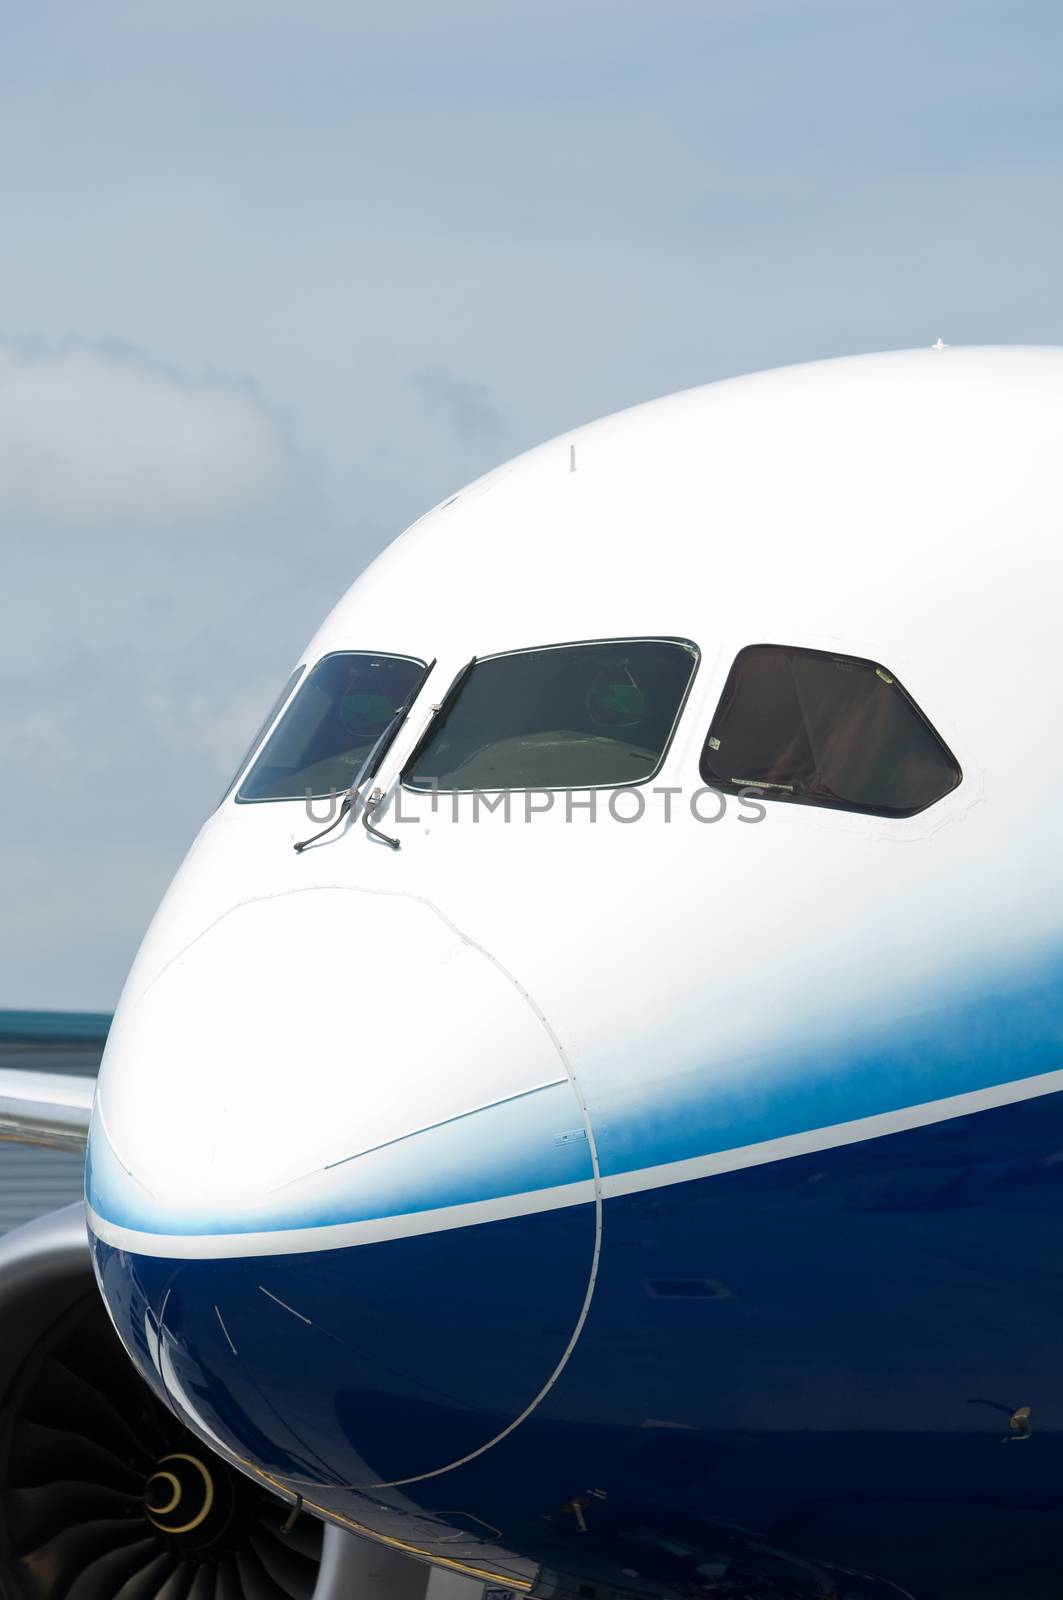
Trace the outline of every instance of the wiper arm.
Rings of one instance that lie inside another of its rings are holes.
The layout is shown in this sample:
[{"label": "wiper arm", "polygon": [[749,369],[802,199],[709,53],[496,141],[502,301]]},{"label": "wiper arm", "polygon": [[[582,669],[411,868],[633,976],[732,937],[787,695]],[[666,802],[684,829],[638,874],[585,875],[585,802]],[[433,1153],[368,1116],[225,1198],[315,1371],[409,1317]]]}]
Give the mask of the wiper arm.
[{"label": "wiper arm", "polygon": [[363,808],[362,822],[365,829],[370,836],[379,840],[396,851],[401,847],[398,839],[388,835],[374,825],[371,819],[383,799],[382,791],[376,787],[371,793]]},{"label": "wiper arm", "polygon": [[406,698],[369,753],[353,787],[357,788],[362,782],[374,776],[385,758],[422,689],[436,666],[436,658],[433,658],[412,688]]},{"label": "wiper arm", "polygon": [[431,737],[441,729],[453,708],[460,693],[477,662],[477,657],[473,656],[459,671],[451,683],[442,699],[433,709],[433,713],[423,732],[407,759],[400,774],[400,781],[405,781],[418,760]]},{"label": "wiper arm", "polygon": [[296,853],[300,853],[309,845],[328,835],[339,825],[352,808],[359,789],[364,781],[375,774],[408,715],[410,710],[436,665],[436,658],[433,658],[413,686],[371,748],[345,794],[337,816],[321,830],[304,840],[296,842],[293,847]]}]

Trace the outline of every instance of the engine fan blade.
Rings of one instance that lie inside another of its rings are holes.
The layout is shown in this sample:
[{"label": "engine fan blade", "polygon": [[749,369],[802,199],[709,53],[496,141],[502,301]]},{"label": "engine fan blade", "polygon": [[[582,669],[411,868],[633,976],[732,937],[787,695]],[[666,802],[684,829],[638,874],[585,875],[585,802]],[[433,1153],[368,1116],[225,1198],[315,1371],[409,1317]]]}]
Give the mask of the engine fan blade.
[{"label": "engine fan blade", "polygon": [[188,1600],[192,1586],[200,1569],[189,1561],[179,1564],[156,1593],[155,1600]]},{"label": "engine fan blade", "polygon": [[158,1559],[158,1544],[149,1534],[134,1545],[119,1549],[110,1549],[90,1562],[80,1573],[63,1596],[63,1600],[116,1600],[116,1593],[132,1576],[139,1576]]},{"label": "engine fan blade", "polygon": [[294,1591],[276,1581],[265,1568],[253,1546],[237,1552],[236,1562],[245,1600],[294,1600]]},{"label": "engine fan blade", "polygon": [[169,1582],[170,1578],[183,1570],[176,1557],[170,1551],[163,1551],[156,1554],[154,1559],[126,1580],[114,1596],[112,1600],[156,1600],[161,1591],[161,1587]]},{"label": "engine fan blade", "polygon": [[186,1600],[213,1600],[216,1592],[216,1565],[212,1563],[205,1563],[197,1570],[192,1587],[189,1592]]},{"label": "engine fan blade", "polygon": [[287,1594],[299,1600],[312,1595],[318,1573],[318,1561],[304,1555],[281,1538],[265,1532],[260,1527],[253,1542],[256,1553],[268,1573]]},{"label": "engine fan blade", "polygon": [[14,1565],[29,1577],[31,1584],[29,1592],[42,1597],[60,1597],[65,1600],[70,1586],[93,1560],[117,1549],[123,1552],[134,1545],[151,1544],[145,1539],[144,1522],[108,1520],[65,1529],[34,1551],[20,1558]]},{"label": "engine fan blade", "polygon": [[17,1539],[12,1552],[15,1556],[35,1549],[64,1528],[90,1522],[117,1518],[130,1509],[140,1511],[136,1498],[124,1490],[80,1480],[59,1480],[45,1485],[8,1491],[7,1510],[10,1528],[17,1531]]},{"label": "engine fan blade", "polygon": [[[124,1412],[98,1386],[53,1357],[44,1366],[34,1393],[32,1420],[53,1427],[70,1427],[76,1419],[80,1431],[106,1445],[123,1458],[148,1461],[156,1454],[161,1439],[145,1437],[151,1427],[144,1427],[150,1415],[147,1407],[128,1404]],[[122,1400],[133,1401],[140,1396],[128,1393],[128,1386]]]},{"label": "engine fan blade", "polygon": [[141,1473],[107,1448],[74,1431],[48,1427],[20,1418],[14,1430],[10,1458],[13,1486],[29,1487],[50,1482],[55,1478],[57,1465],[61,1463],[64,1477],[81,1477],[138,1494],[143,1480]]},{"label": "engine fan blade", "polygon": [[240,1581],[234,1562],[230,1560],[226,1560],[219,1563],[217,1570],[217,1581],[214,1593],[216,1600],[245,1600]]}]

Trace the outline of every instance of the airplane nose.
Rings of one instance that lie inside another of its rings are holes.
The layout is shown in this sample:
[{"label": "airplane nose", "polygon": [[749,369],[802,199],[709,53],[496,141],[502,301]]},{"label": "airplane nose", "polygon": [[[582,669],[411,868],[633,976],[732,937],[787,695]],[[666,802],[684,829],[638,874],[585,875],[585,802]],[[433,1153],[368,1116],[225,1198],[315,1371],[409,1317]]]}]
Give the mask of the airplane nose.
[{"label": "airplane nose", "polygon": [[485,1447],[529,1408],[564,1360],[589,1294],[598,1231],[591,1146],[575,1084],[550,1028],[525,991],[495,959],[425,900],[332,888],[300,891],[238,906],[194,941],[118,1012],[102,1071],[90,1148],[88,1195],[101,1285],[126,1344],[151,1358],[169,1395],[202,1430],[273,1473],[305,1484],[354,1481],[377,1485],[435,1472]]},{"label": "airplane nose", "polygon": [[254,1258],[174,1261],[95,1243],[98,1278],[121,1336],[143,1370],[145,1350],[155,1369],[156,1386],[198,1432],[308,1496],[331,1487],[365,1491],[437,1475],[480,1454],[532,1411],[563,1366],[587,1303],[595,1234],[594,1207],[587,1204],[469,1227],[323,1252]]}]

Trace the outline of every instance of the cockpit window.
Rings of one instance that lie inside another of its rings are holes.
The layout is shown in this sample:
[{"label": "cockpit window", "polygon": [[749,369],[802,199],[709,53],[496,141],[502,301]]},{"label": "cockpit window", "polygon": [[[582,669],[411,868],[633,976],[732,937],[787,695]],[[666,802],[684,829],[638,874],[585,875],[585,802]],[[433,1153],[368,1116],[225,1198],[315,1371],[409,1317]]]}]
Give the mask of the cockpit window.
[{"label": "cockpit window", "polygon": [[661,763],[698,661],[697,647],[687,641],[667,639],[630,639],[554,646],[476,660],[455,699],[408,762],[401,779],[412,788],[438,787],[446,790],[565,789],[638,784],[653,776]]},{"label": "cockpit window", "polygon": [[870,660],[787,646],[757,645],[741,650],[734,662],[702,752],[701,775],[706,783],[724,791],[759,789],[765,798],[900,818],[915,815],[940,799],[962,781],[960,767],[929,721],[890,671]]},{"label": "cockpit window", "polygon": [[238,803],[295,798],[348,790],[385,729],[425,673],[425,662],[410,657],[346,652],[325,656],[312,668],[236,795]]},{"label": "cockpit window", "polygon": [[235,773],[226,790],[223,800],[229,795],[236,786],[246,769],[259,745],[290,696],[303,674],[305,667],[301,664],[292,673],[264,719],[257,729],[240,762]]}]

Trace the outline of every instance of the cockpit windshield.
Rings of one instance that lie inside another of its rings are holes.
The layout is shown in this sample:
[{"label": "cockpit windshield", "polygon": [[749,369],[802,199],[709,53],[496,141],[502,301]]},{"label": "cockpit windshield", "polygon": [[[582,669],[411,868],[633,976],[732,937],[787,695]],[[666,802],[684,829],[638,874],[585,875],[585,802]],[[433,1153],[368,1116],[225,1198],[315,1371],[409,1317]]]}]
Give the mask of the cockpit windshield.
[{"label": "cockpit windshield", "polygon": [[425,674],[425,662],[412,657],[343,652],[324,656],[311,670],[236,794],[237,802],[257,802],[345,792],[356,779],[367,757]]},{"label": "cockpit windshield", "polygon": [[639,784],[659,769],[698,661],[698,649],[688,641],[657,638],[559,645],[476,660],[452,705],[409,760],[401,778],[409,787],[451,790],[585,788]]}]

